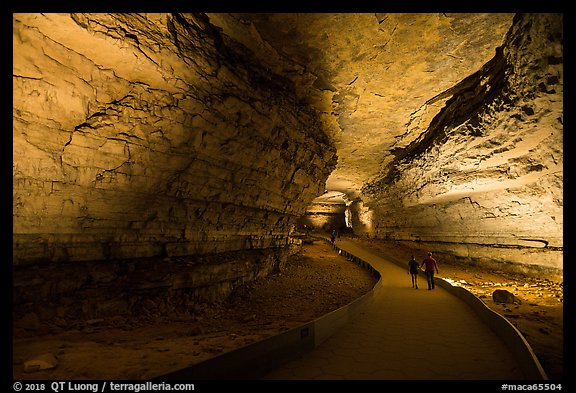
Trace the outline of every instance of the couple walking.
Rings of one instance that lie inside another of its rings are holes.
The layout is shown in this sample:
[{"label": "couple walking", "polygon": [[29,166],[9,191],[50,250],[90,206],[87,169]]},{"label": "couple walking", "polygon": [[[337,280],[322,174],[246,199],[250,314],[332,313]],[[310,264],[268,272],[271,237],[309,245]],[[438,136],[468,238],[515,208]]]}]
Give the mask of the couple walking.
[{"label": "couple walking", "polygon": [[436,260],[432,257],[432,253],[428,251],[428,256],[423,260],[421,264],[415,260],[413,254],[408,264],[408,272],[411,276],[412,280],[412,287],[418,289],[417,276],[418,278],[418,269],[425,266],[424,270],[427,278],[428,290],[435,289],[434,280],[434,272],[438,273],[438,269]]}]

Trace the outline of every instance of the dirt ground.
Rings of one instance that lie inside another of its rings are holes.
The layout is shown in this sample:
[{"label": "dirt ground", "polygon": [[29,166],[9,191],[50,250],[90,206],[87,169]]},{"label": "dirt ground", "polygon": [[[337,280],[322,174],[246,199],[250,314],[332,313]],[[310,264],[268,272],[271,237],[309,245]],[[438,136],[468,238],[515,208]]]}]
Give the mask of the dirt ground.
[{"label": "dirt ground", "polygon": [[[200,304],[190,313],[175,315],[169,320],[158,320],[144,324],[133,320],[120,327],[110,321],[101,320],[85,321],[83,330],[61,331],[55,327],[43,330],[53,332],[40,336],[21,331],[14,331],[13,378],[19,380],[59,380],[139,380],[148,379],[174,371],[264,338],[298,326],[345,305],[366,293],[374,286],[376,279],[365,270],[336,253],[328,244],[322,241],[316,241],[289,259],[281,272],[238,289],[226,301],[215,304]],[[57,360],[56,368],[26,373],[24,363],[49,353]]]},{"label": "dirt ground", "polygon": [[[239,289],[225,302],[200,305],[192,313],[176,314],[169,320],[164,319],[145,323],[132,322],[119,327],[104,320],[86,321],[82,330],[63,331],[55,329],[47,329],[48,333],[40,336],[14,330],[13,349],[13,379],[18,380],[144,380],[168,373],[305,323],[349,303],[370,290],[376,280],[366,271],[338,254],[324,241],[317,240],[303,246],[301,252],[290,258],[281,272]],[[440,276],[463,286],[479,297],[490,307],[510,320],[522,333],[530,344],[552,380],[561,380],[563,373],[563,318],[563,283],[519,277],[512,277],[503,273],[482,271],[478,268],[449,265],[439,261]],[[48,354],[57,365],[51,369],[25,372],[24,363],[42,356]],[[492,292],[496,289],[507,289],[517,297],[518,302],[514,304],[501,304],[492,302]],[[406,250],[370,241],[371,245],[382,249],[399,260],[407,259]],[[407,274],[407,285],[411,285]]]}]

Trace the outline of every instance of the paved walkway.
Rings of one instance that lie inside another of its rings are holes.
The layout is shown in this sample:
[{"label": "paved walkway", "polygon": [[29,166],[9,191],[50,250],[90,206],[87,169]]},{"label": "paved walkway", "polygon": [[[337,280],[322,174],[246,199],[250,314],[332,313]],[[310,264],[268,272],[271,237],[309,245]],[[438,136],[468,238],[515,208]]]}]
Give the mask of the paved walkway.
[{"label": "paved walkway", "polygon": [[419,276],[419,290],[412,288],[407,269],[399,266],[376,250],[370,250],[346,239],[338,239],[336,243],[339,247],[368,262],[382,275],[381,284],[376,291],[372,301],[361,314],[313,350],[304,355],[265,375],[263,379],[289,379],[308,380],[312,379],[393,380],[520,380],[525,378],[513,355],[505,344],[474,312],[468,305],[439,286],[432,290],[427,290],[426,280]]}]

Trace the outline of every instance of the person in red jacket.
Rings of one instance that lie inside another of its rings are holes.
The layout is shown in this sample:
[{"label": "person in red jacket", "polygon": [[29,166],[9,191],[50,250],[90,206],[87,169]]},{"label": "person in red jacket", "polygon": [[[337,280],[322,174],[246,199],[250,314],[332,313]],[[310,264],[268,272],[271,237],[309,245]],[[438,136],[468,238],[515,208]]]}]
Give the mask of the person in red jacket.
[{"label": "person in red jacket", "polygon": [[423,261],[420,267],[422,267],[421,268],[425,266],[425,273],[427,278],[428,286],[428,290],[434,289],[435,288],[434,281],[434,273],[435,271],[438,275],[438,269],[436,260],[432,257],[432,253],[428,251],[428,256]]}]

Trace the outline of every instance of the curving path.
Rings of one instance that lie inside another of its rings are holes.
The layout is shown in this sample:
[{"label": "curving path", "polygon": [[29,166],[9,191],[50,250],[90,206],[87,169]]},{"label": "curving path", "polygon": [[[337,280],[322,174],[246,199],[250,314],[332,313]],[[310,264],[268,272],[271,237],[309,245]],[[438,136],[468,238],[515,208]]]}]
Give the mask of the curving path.
[{"label": "curving path", "polygon": [[437,285],[434,290],[427,290],[426,280],[419,276],[419,290],[413,289],[408,271],[376,251],[362,247],[347,239],[338,239],[336,243],[338,247],[370,263],[382,275],[381,282],[375,290],[373,299],[359,315],[311,351],[266,374],[262,379],[306,379],[419,380],[520,380],[527,379],[515,358],[501,338],[492,331],[466,303]]}]

